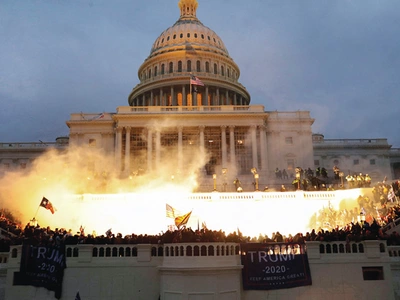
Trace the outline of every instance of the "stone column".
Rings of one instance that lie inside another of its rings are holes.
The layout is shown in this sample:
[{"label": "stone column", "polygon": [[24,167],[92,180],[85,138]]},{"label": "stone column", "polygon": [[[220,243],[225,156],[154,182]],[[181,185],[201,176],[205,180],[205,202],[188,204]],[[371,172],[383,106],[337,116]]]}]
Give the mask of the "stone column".
[{"label": "stone column", "polygon": [[256,130],[257,126],[256,125],[252,125],[251,127],[251,131],[252,149],[252,157],[253,167],[258,168],[258,164],[257,147]]},{"label": "stone column", "polygon": [[182,106],[187,106],[187,98],[185,86],[184,84],[182,87]]},{"label": "stone column", "polygon": [[183,159],[182,161],[183,153],[183,141],[182,143],[183,137],[182,139],[183,133],[183,128],[182,126],[178,126],[178,171],[179,173],[182,169],[183,171]]},{"label": "stone column", "polygon": [[125,163],[124,170],[126,174],[129,174],[130,172],[130,135],[131,127],[127,126],[129,127],[125,127],[125,138],[126,136],[125,145]]},{"label": "stone column", "polygon": [[203,105],[206,105],[204,106],[208,105],[208,100],[209,90],[208,86],[206,86],[205,91],[205,99],[203,99]]},{"label": "stone column", "polygon": [[234,105],[238,105],[237,100],[237,93],[234,93],[234,97],[233,100],[234,98],[233,102],[234,100]]},{"label": "stone column", "polygon": [[226,105],[230,105],[229,97],[229,93],[228,90],[226,90],[225,97],[226,98],[225,103]]},{"label": "stone column", "polygon": [[176,101],[175,96],[174,89],[175,88],[171,87],[171,104],[172,106],[176,106]]},{"label": "stone column", "polygon": [[221,142],[222,160],[222,167],[225,168],[227,167],[227,153],[226,136],[226,127],[227,126],[223,125],[221,127]]},{"label": "stone column", "polygon": [[216,104],[217,106],[222,105],[220,103],[220,99],[219,88],[217,88],[216,91]]},{"label": "stone column", "polygon": [[236,163],[235,148],[235,143],[234,130],[235,126],[229,126],[230,134],[230,162],[231,166],[236,167]]},{"label": "stone column", "polygon": [[205,153],[205,147],[204,132],[205,126],[201,125],[203,126],[199,126],[200,134],[200,152],[202,157],[202,159]]},{"label": "stone column", "polygon": [[195,91],[193,91],[193,95],[192,106],[197,106],[197,92]]},{"label": "stone column", "polygon": [[266,134],[266,130],[265,126],[261,126],[260,131],[260,142],[261,160],[261,167],[265,177],[266,176],[268,175],[268,162],[267,147]]},{"label": "stone column", "polygon": [[152,162],[153,164],[152,157],[152,128],[148,128],[147,131],[147,167],[150,173],[152,170],[152,166],[153,168]]},{"label": "stone column", "polygon": [[154,106],[154,102],[156,102],[154,100],[153,89],[150,94],[150,105],[148,106]]},{"label": "stone column", "polygon": [[116,131],[115,146],[115,156],[117,172],[120,172],[121,170],[122,149],[122,132],[123,128],[120,126],[119,126],[114,130]]},{"label": "stone column", "polygon": [[161,149],[161,135],[160,131],[157,131],[156,134],[156,164],[156,168],[160,167],[160,163]]},{"label": "stone column", "polygon": [[160,89],[159,102],[159,106],[163,106],[163,91],[164,90]]}]

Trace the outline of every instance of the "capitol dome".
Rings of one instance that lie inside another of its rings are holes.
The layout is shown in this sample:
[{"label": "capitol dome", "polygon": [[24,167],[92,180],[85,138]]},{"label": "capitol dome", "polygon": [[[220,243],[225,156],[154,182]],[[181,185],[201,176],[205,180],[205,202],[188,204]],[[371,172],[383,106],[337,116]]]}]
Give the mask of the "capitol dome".
[{"label": "capitol dome", "polygon": [[181,10],[181,15],[178,21],[172,26],[167,29],[158,37],[154,43],[150,53],[150,57],[169,51],[182,50],[189,46],[197,50],[201,50],[210,51],[229,57],[229,54],[221,38],[212,30],[204,25],[197,19],[196,15],[197,1],[180,1],[179,6]]},{"label": "capitol dome", "polygon": [[[178,4],[180,11],[180,17],[174,24],[162,32],[153,44],[149,55],[139,69],[138,74],[140,82],[132,91],[128,99],[129,106],[197,106],[250,105],[250,96],[246,89],[238,81],[240,70],[229,54],[221,38],[212,30],[203,24],[196,16],[198,4],[197,0],[180,0]],[[190,81],[191,77],[197,81]]]}]

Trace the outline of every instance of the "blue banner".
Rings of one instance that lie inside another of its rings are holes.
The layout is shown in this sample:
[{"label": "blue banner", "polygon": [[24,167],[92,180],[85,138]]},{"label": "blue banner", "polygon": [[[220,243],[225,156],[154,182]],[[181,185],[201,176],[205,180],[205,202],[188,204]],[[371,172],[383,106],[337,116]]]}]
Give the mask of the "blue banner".
[{"label": "blue banner", "polygon": [[246,290],[263,290],[282,289],[308,285],[312,285],[311,275],[307,255],[304,244],[288,243],[249,243],[241,245],[241,259],[243,267],[242,273],[243,287]]},{"label": "blue banner", "polygon": [[20,272],[14,272],[14,285],[30,285],[38,287],[44,287],[49,290],[54,291],[57,299],[61,298],[62,285],[64,270],[66,267],[65,248],[65,244],[58,245],[36,246],[24,244],[22,247]]}]

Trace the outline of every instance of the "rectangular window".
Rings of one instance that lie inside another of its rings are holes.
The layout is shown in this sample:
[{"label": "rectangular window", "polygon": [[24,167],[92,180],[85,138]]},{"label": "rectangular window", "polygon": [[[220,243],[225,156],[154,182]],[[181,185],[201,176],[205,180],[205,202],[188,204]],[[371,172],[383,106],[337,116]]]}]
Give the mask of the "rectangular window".
[{"label": "rectangular window", "polygon": [[288,144],[293,144],[293,138],[291,137],[286,137],[285,139],[285,143]]},{"label": "rectangular window", "polygon": [[358,165],[359,164],[359,160],[358,159],[354,159],[353,162],[354,165]]},{"label": "rectangular window", "polygon": [[290,171],[294,170],[294,160],[292,159],[288,159],[287,162],[287,169]]},{"label": "rectangular window", "polygon": [[375,165],[376,163],[375,159],[370,159],[370,165]]},{"label": "rectangular window", "polygon": [[383,267],[375,266],[377,267],[362,267],[363,277],[364,280],[384,280],[384,278]]},{"label": "rectangular window", "polygon": [[89,147],[96,147],[96,139],[89,139]]}]

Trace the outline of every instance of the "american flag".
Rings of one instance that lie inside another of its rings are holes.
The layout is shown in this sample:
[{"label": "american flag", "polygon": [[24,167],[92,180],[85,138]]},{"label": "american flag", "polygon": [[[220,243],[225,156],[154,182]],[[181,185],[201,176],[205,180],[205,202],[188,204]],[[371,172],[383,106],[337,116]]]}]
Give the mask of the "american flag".
[{"label": "american flag", "polygon": [[193,85],[197,85],[204,86],[204,83],[197,77],[192,75],[190,78],[190,84]]},{"label": "american flag", "polygon": [[171,218],[175,218],[175,209],[173,207],[168,204],[166,204],[166,217]]}]

